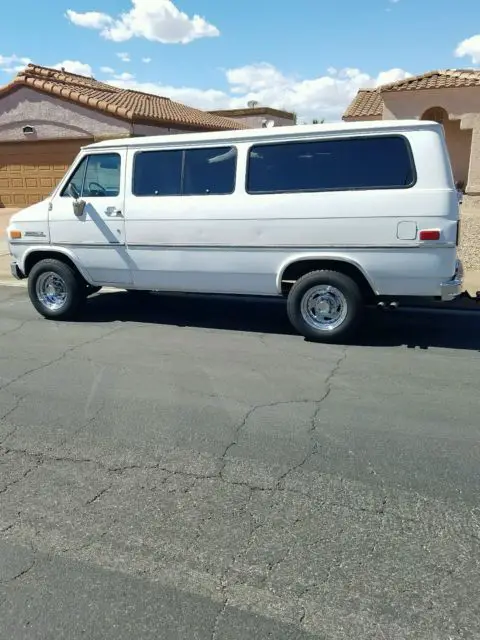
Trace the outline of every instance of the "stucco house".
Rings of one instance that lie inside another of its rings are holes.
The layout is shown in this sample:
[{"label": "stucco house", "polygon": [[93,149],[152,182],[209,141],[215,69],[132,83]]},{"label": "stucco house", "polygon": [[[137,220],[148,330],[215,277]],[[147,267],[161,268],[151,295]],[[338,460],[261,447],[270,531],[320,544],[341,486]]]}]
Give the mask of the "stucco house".
[{"label": "stucco house", "polygon": [[372,89],[361,89],[343,115],[344,121],[355,121],[385,119],[412,119],[434,120],[443,125],[451,159],[455,180],[462,183],[465,193],[465,204],[480,206],[480,70],[468,69],[448,69],[433,71]]},{"label": "stucco house", "polygon": [[266,106],[251,106],[253,107],[211,111],[210,113],[217,115],[234,119],[246,125],[250,128],[260,128],[268,126],[291,126],[296,125],[295,114],[290,112]]},{"label": "stucco house", "polygon": [[245,123],[227,117],[192,108],[163,97],[118,88],[87,77],[35,65],[29,65],[7,85],[0,89],[0,207],[22,207],[36,202],[48,196],[82,146],[101,139],[196,131],[205,131],[249,128]]}]

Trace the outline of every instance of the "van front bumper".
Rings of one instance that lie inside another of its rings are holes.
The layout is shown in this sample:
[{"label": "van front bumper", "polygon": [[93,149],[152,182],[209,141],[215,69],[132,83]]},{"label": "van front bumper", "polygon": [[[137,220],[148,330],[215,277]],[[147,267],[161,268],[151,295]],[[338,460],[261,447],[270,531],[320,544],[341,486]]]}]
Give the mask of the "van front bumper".
[{"label": "van front bumper", "polygon": [[16,279],[20,280],[25,278],[25,276],[20,269],[15,261],[10,263],[10,267],[12,276]]},{"label": "van front bumper", "polygon": [[441,295],[441,300],[445,302],[452,301],[462,293],[463,279],[463,267],[461,261],[457,259],[457,262],[454,276],[450,280],[440,283]]}]

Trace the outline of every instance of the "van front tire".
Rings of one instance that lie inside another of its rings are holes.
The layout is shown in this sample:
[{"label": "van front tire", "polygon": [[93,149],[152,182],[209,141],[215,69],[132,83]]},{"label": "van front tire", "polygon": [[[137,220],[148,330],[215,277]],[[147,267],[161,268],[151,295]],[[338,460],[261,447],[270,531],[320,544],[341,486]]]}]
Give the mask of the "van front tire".
[{"label": "van front tire", "polygon": [[299,333],[309,340],[328,343],[342,341],[350,337],[357,328],[360,322],[364,306],[360,289],[354,280],[339,272],[325,270],[308,273],[297,280],[289,292],[287,303],[287,311],[289,319],[292,324]]},{"label": "van front tire", "polygon": [[79,311],[86,299],[84,284],[79,274],[67,264],[55,259],[46,259],[37,263],[30,272],[28,282],[28,289],[30,300],[37,311],[47,319],[63,320],[72,319]]}]

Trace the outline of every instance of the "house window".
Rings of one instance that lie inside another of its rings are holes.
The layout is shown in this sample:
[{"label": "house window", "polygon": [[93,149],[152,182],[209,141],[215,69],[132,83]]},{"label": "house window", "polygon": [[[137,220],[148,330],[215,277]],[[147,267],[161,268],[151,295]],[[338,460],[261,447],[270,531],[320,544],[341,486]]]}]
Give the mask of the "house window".
[{"label": "house window", "polygon": [[271,193],[307,192],[338,190],[353,190],[399,188],[411,187],[415,181],[415,171],[409,144],[403,136],[378,136],[357,138],[300,142],[291,142],[256,145],[252,146],[249,153],[247,173],[247,192],[252,194]]},{"label": "house window", "polygon": [[152,151],[138,152],[135,157],[132,191],[135,196],[220,195],[232,193],[235,188],[236,165],[237,153],[234,147],[211,147],[199,149]]}]

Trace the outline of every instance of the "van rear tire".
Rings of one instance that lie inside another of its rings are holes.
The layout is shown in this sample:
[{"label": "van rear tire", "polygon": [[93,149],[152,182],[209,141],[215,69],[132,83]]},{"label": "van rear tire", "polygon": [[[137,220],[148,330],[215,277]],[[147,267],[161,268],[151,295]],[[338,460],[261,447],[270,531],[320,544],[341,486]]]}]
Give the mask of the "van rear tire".
[{"label": "van rear tire", "polygon": [[309,340],[328,343],[342,341],[350,337],[358,327],[362,317],[364,305],[360,289],[355,281],[349,277],[339,272],[326,270],[308,273],[297,280],[289,292],[287,303],[287,311],[289,319],[292,324],[299,333]]},{"label": "van rear tire", "polygon": [[45,318],[56,320],[66,320],[74,318],[79,311],[86,299],[84,282],[76,270],[67,264],[55,259],[45,259],[37,263],[30,272],[28,280],[28,291],[31,302],[37,311]]}]

